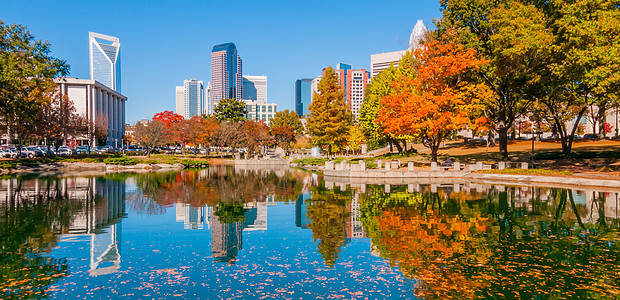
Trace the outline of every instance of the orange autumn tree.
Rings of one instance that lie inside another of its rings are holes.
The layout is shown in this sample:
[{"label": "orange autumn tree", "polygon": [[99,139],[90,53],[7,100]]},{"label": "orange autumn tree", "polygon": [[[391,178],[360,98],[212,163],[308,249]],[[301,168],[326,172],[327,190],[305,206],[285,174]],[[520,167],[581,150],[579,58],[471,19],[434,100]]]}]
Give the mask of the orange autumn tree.
[{"label": "orange autumn tree", "polygon": [[472,49],[467,49],[462,45],[454,41],[453,35],[443,35],[440,39],[431,39],[413,52],[414,69],[411,75],[402,77],[391,84],[395,91],[381,99],[381,108],[376,122],[381,125],[385,133],[395,136],[404,136],[408,135],[420,140],[431,150],[432,161],[437,161],[437,152],[442,141],[455,131],[485,124],[487,121],[485,117],[474,118],[479,103],[489,95],[489,90],[486,85],[473,82],[469,78],[468,73],[478,69],[488,61],[476,58],[476,51]]}]

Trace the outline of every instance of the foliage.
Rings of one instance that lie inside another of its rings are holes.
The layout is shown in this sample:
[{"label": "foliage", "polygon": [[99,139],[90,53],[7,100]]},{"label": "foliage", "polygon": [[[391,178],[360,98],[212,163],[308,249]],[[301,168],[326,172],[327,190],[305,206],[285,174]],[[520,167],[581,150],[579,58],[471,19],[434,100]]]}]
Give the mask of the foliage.
[{"label": "foliage", "polygon": [[44,106],[50,102],[56,85],[54,78],[58,76],[63,76],[69,74],[69,65],[64,61],[50,56],[51,48],[49,43],[38,40],[22,25],[9,25],[0,20],[0,130],[7,133],[10,139],[16,138],[17,144],[23,144],[25,140],[36,133],[37,118]]},{"label": "foliage", "polygon": [[226,98],[219,101],[214,109],[214,114],[216,118],[219,122],[225,121],[234,122],[240,122],[246,120],[247,110],[243,101],[237,100],[233,98]]},{"label": "foliage", "polygon": [[146,148],[147,155],[150,159],[151,152],[157,147],[162,145],[166,142],[167,134],[166,128],[164,124],[160,121],[154,120],[148,122],[147,124],[137,123],[134,135],[136,140],[138,144]]},{"label": "foliage", "polygon": [[106,158],[102,161],[106,164],[113,165],[135,165],[142,162],[140,159],[133,158],[129,157],[108,157],[110,158]]},{"label": "foliage", "polygon": [[279,127],[287,126],[291,128],[293,132],[293,136],[296,136],[304,134],[303,126],[296,112],[288,110],[283,110],[285,111],[276,112],[274,116],[270,121],[269,126],[272,130]]},{"label": "foliage", "polygon": [[295,141],[295,137],[294,130],[291,126],[285,125],[277,127],[272,127],[271,131],[271,135],[272,135],[279,146],[286,150],[290,148],[292,142]]},{"label": "foliage", "polygon": [[494,128],[499,134],[499,144],[500,156],[504,159],[508,159],[508,130],[512,127],[515,120],[526,113],[527,109],[536,98],[535,92],[539,90],[540,72],[547,64],[548,50],[552,40],[551,33],[544,28],[547,20],[543,13],[534,6],[531,1],[457,0],[440,0],[443,17],[437,24],[439,34],[456,29],[462,42],[469,47],[476,49],[480,56],[489,61],[488,65],[480,69],[479,76],[493,91],[493,96],[485,99],[484,115],[491,120]]},{"label": "foliage", "polygon": [[219,201],[219,202],[215,209],[214,215],[218,216],[220,222],[226,224],[239,222],[243,222],[245,219],[245,214],[246,210],[244,207],[244,202],[240,201],[235,201],[225,202]]},{"label": "foliage", "polygon": [[243,145],[246,146],[249,154],[252,155],[259,152],[262,147],[270,145],[274,139],[269,135],[269,127],[262,122],[259,122],[252,120],[244,122],[242,126],[241,124],[241,129],[244,135],[243,139],[244,139]]},{"label": "foliage", "polygon": [[414,55],[417,62],[414,76],[403,77],[400,81],[394,82],[394,92],[382,98],[377,122],[381,125],[385,133],[397,136],[411,135],[423,141],[424,145],[430,148],[433,161],[437,161],[437,152],[442,141],[453,132],[464,128],[468,125],[477,127],[485,124],[487,119],[483,117],[473,120],[472,114],[478,103],[488,97],[489,92],[486,85],[468,81],[464,75],[471,70],[476,70],[487,62],[476,58],[476,52],[472,49],[467,49],[462,45],[450,40],[455,37],[448,35],[444,35],[441,40],[437,39],[427,41],[422,47],[415,50]]},{"label": "foliage", "polygon": [[347,144],[353,152],[354,154],[357,152],[361,152],[361,147],[364,143],[365,141],[365,137],[363,133],[358,124],[354,124],[356,125],[351,126],[348,137]]},{"label": "foliage", "polygon": [[308,132],[312,137],[312,141],[314,145],[327,147],[327,152],[330,156],[334,146],[339,148],[346,143],[346,139],[352,123],[352,114],[345,104],[343,90],[342,92],[338,78],[333,68],[329,67],[324,71],[324,75],[318,85],[318,92],[313,95],[313,100],[308,108],[310,113],[307,119],[307,126]]}]

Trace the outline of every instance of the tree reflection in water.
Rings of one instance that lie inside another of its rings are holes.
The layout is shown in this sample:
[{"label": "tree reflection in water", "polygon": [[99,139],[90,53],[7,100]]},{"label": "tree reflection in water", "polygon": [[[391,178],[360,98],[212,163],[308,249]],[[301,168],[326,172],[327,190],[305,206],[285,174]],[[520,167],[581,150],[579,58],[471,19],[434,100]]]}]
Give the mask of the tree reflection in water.
[{"label": "tree reflection in water", "polygon": [[[620,245],[618,233],[618,219],[607,219],[604,214],[604,198],[593,198],[593,208],[575,204],[574,191],[555,189],[531,189],[535,196],[527,203],[518,201],[520,188],[493,190],[487,193],[438,191],[413,193],[399,192],[385,193],[377,186],[361,196],[362,220],[373,245],[381,256],[398,265],[406,276],[417,280],[415,292],[419,297],[431,299],[495,298],[558,299],[619,297],[620,293]],[[583,222],[586,214],[599,217],[591,222]]]},{"label": "tree reflection in water", "polygon": [[0,205],[0,298],[4,299],[21,298],[42,298],[47,296],[46,289],[60,278],[68,274],[68,266],[65,259],[50,258],[46,256],[56,244],[58,235],[67,232],[76,214],[84,209],[85,201],[74,201],[69,197],[67,187],[60,178],[45,178],[33,180],[14,178],[1,180]]}]

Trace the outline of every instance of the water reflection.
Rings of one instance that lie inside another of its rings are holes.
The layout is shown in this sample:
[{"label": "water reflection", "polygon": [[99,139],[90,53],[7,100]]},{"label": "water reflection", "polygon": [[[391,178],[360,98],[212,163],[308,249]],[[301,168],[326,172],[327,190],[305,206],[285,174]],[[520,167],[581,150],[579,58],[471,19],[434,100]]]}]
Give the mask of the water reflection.
[{"label": "water reflection", "polygon": [[89,251],[90,261],[89,273],[93,276],[115,272],[119,268],[121,259],[119,244],[121,234],[120,219],[125,216],[124,194],[125,190],[124,181],[115,181],[102,178],[47,178],[10,178],[0,180],[0,228],[1,232],[0,249],[0,289],[2,298],[44,297],[48,286],[69,273],[67,260],[63,258],[53,258],[46,256],[59,240],[59,235],[65,234],[63,241],[87,242]]},{"label": "water reflection", "polygon": [[425,298],[558,298],[565,299],[599,297],[612,297],[619,295],[620,249],[618,231],[619,217],[617,193],[607,193],[526,187],[496,187],[475,185],[461,186],[416,186],[413,193],[405,191],[405,187],[392,186],[390,194],[385,192],[386,188],[378,186],[369,187],[366,193],[361,194],[362,220],[375,249],[380,256],[399,266],[405,275],[417,281],[415,291],[417,296]]},{"label": "water reflection", "polygon": [[213,167],[208,170],[73,178],[12,178],[0,180],[0,298],[44,297],[46,293],[62,298],[84,296],[92,289],[102,290],[93,297],[128,297],[147,298],[180,295],[188,298],[229,297],[259,298],[265,296],[298,298],[341,297],[455,299],[470,298],[611,298],[619,296],[620,252],[620,208],[617,191],[609,191],[507,186],[464,182],[388,185],[372,185],[325,181],[319,175],[286,169]]}]

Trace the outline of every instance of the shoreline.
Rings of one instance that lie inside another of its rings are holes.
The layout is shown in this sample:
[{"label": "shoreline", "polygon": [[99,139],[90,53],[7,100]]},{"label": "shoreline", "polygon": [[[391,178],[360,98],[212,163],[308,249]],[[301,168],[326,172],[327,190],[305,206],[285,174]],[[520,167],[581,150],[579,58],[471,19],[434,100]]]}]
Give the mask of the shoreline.
[{"label": "shoreline", "polygon": [[132,172],[168,171],[174,171],[183,170],[185,167],[181,164],[148,164],[120,165],[106,164],[102,162],[93,163],[79,162],[70,163],[64,162],[60,162],[56,163],[44,163],[33,166],[27,166],[19,165],[13,168],[7,169],[0,169],[0,175],[22,175],[48,173],[73,173],[90,172],[109,173]]}]

